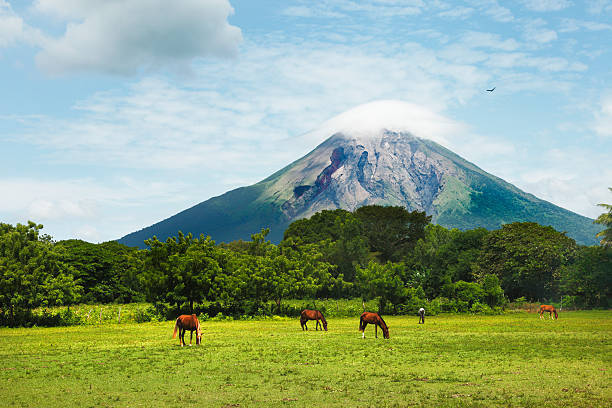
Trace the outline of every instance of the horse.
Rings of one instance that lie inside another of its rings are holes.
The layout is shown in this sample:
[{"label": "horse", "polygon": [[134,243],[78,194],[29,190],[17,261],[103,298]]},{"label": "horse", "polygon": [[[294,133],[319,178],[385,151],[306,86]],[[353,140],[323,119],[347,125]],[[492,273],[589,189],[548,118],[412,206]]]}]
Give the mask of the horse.
[{"label": "horse", "polygon": [[176,338],[177,332],[177,328],[179,332],[179,341],[181,347],[185,345],[184,335],[187,330],[191,331],[190,332],[190,346],[192,345],[193,331],[196,330],[196,345],[200,345],[201,341],[202,333],[200,323],[195,314],[190,315],[183,315],[179,316],[176,320],[173,334],[172,338]]},{"label": "horse", "polygon": [[424,324],[425,322],[425,310],[424,308],[420,308],[418,312],[419,314],[419,324]]},{"label": "horse", "polygon": [[558,319],[558,314],[555,307],[551,305],[541,305],[539,311],[540,319],[544,319],[543,314],[544,312],[548,312],[551,319],[553,318],[552,316],[554,312],[554,319]]},{"label": "horse", "polygon": [[377,339],[377,329],[380,325],[385,339],[389,339],[389,334],[388,327],[382,318],[378,313],[370,312],[364,312],[360,317],[359,329],[362,333],[362,338],[365,338],[365,329],[368,323],[375,325],[375,335]]},{"label": "horse", "polygon": [[[321,312],[317,310],[312,310],[306,309],[301,312],[301,316],[300,321],[303,331],[308,329],[306,325],[308,320],[316,320],[316,329],[317,331],[320,324],[324,330],[327,331],[327,323],[324,317]],[[321,324],[322,321],[322,326]]]}]

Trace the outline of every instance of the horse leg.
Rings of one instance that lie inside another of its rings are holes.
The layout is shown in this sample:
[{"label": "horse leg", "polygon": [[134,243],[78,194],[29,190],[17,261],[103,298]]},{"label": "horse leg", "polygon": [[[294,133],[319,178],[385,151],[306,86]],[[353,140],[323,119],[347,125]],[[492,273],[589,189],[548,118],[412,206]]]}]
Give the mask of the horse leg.
[{"label": "horse leg", "polygon": [[315,328],[317,332],[319,329],[320,323],[319,319],[316,319],[316,326]]},{"label": "horse leg", "polygon": [[375,324],[375,338],[377,338],[377,332],[378,324]]},{"label": "horse leg", "polygon": [[190,345],[188,346],[192,346],[193,330],[190,330]]},{"label": "horse leg", "polygon": [[362,337],[364,340],[365,336],[365,329],[367,325],[366,321],[365,323],[364,321],[363,324]]},{"label": "horse leg", "polygon": [[183,347],[184,345],[184,337],[185,329],[181,328],[179,328],[179,336],[180,346]]}]

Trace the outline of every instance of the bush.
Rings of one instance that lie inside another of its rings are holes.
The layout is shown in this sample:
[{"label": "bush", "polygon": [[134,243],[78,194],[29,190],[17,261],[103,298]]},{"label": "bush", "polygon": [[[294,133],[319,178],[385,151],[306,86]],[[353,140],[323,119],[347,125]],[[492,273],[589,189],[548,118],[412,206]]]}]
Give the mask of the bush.
[{"label": "bush", "polygon": [[54,313],[47,309],[45,309],[39,314],[31,314],[31,323],[37,326],[49,327],[68,326],[79,325],[84,323],[84,320],[76,313],[69,308]]},{"label": "bush", "polygon": [[486,304],[485,304],[478,302],[474,302],[470,309],[471,314],[472,313],[483,314],[490,314],[492,313],[492,309]]},{"label": "bush", "polygon": [[135,310],[133,315],[134,317],[134,321],[138,323],[144,323],[154,321],[159,321],[159,314],[155,307],[151,305],[144,308],[139,308]]},{"label": "bush", "polygon": [[426,311],[426,314],[432,316],[438,315],[442,310],[440,299],[441,298],[436,298],[429,302],[427,307],[425,307]]}]

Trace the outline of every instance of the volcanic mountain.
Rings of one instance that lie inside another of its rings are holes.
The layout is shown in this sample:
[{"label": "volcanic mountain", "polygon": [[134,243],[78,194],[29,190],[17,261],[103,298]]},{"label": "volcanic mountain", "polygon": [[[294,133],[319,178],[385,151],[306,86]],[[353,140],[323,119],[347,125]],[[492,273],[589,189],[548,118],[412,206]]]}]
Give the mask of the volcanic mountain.
[{"label": "volcanic mountain", "polygon": [[[410,210],[421,210],[432,216],[432,222],[448,228],[470,229],[481,227],[496,229],[504,224],[519,221],[530,221],[554,227],[583,244],[596,244],[595,234],[601,229],[592,220],[544,201],[488,173],[432,140],[416,136],[397,125],[397,114],[410,121],[405,112],[423,114],[416,121],[421,133],[434,128],[439,118],[428,117],[426,112],[400,102],[385,102],[365,105],[340,116],[323,128],[330,132],[327,139],[308,154],[256,184],[236,189],[205,201],[151,226],[127,235],[119,240],[123,244],[142,247],[143,241],[155,235],[162,241],[178,232],[209,235],[218,242],[240,239],[249,240],[250,235],[266,227],[271,229],[269,237],[274,242],[280,241],[286,228],[292,221],[312,215],[320,210],[341,208],[352,211],[361,206],[373,204],[403,206]],[[430,127],[427,120],[436,122]]]}]

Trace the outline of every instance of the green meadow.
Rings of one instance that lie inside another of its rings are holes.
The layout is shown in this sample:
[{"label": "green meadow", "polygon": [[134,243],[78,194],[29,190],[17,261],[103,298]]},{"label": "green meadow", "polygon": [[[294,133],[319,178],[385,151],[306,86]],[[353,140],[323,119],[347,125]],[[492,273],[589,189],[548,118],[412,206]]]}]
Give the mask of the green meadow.
[{"label": "green meadow", "polygon": [[173,322],[105,324],[54,328],[0,328],[0,407],[305,407],[398,407],[421,406],[441,407],[464,406],[487,407],[583,407],[612,406],[612,311],[576,311],[561,313],[558,321],[539,319],[536,314],[520,312],[494,316],[464,315],[443,315],[428,317],[425,325],[419,325],[417,316],[384,317],[390,329],[391,339],[374,338],[374,327],[368,326],[365,340],[358,331],[358,318],[328,318],[329,332],[301,331],[298,319],[279,318],[262,320],[205,321],[202,346],[178,347],[178,339],[172,339]]}]

